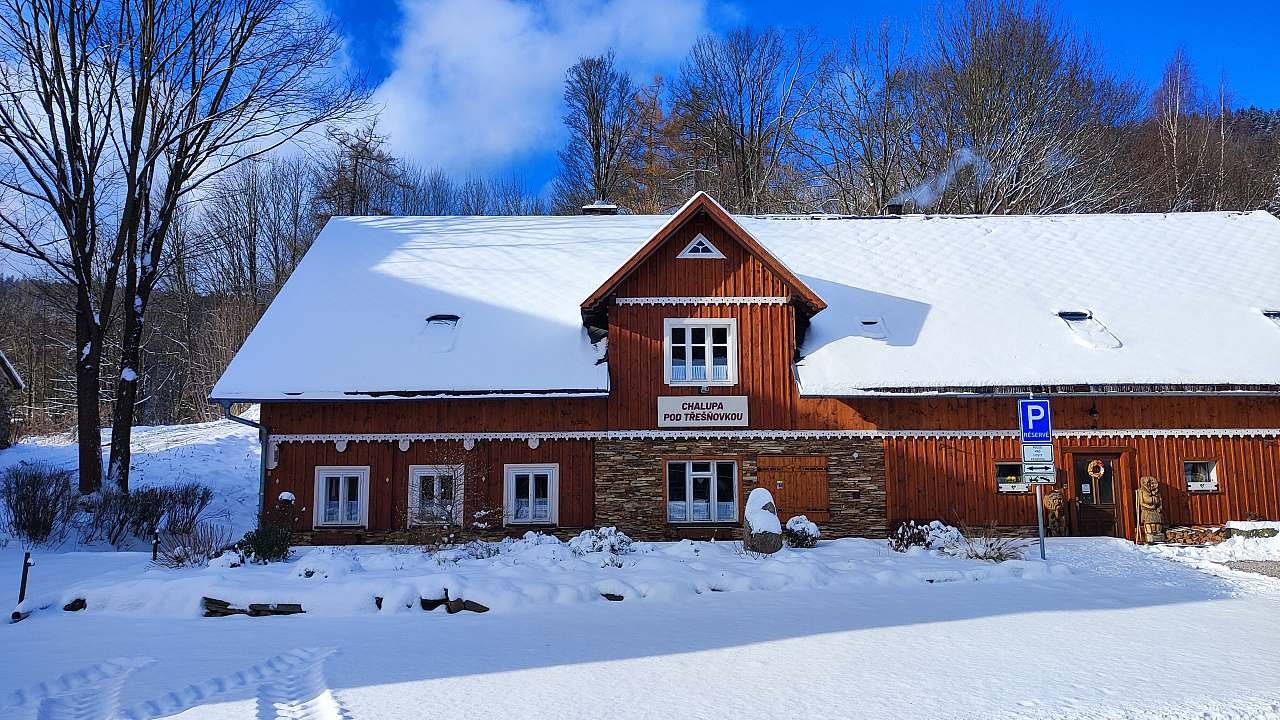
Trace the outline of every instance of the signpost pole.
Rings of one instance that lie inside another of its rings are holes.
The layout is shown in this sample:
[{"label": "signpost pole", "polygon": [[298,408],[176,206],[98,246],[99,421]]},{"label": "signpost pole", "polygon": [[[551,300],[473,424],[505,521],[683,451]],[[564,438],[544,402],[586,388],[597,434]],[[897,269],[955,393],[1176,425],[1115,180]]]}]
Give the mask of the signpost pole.
[{"label": "signpost pole", "polygon": [[1046,560],[1045,541],[1045,531],[1044,512],[1042,498],[1042,490],[1040,484],[1035,484],[1035,497],[1037,509],[1037,514],[1040,556],[1042,560]]}]

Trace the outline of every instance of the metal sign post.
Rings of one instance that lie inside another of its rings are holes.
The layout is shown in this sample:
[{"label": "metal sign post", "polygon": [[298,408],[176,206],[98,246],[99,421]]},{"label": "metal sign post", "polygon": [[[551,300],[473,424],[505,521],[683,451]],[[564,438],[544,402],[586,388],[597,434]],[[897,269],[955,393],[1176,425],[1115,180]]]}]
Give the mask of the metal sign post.
[{"label": "metal sign post", "polygon": [[1046,559],[1044,510],[1041,485],[1056,484],[1056,471],[1052,441],[1052,425],[1049,399],[1019,399],[1018,404],[1022,460],[1021,479],[1023,483],[1034,485],[1040,554],[1042,560]]},{"label": "metal sign post", "polygon": [[1042,560],[1046,560],[1045,537],[1045,528],[1044,515],[1041,484],[1037,483],[1035,486],[1035,494],[1037,510],[1038,531],[1040,556]]}]

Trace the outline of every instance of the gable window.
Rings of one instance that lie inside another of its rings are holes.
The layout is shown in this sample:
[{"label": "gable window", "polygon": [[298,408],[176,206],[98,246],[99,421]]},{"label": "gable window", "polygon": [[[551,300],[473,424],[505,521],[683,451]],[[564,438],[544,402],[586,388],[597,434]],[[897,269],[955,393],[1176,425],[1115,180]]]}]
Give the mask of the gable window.
[{"label": "gable window", "polygon": [[315,527],[334,526],[368,526],[369,466],[328,466],[316,468],[315,485],[315,506],[314,523]]},{"label": "gable window", "polygon": [[409,523],[413,525],[462,522],[464,466],[459,465],[412,465],[410,469],[408,505],[409,509]]},{"label": "gable window", "polygon": [[504,467],[505,483],[505,509],[508,524],[554,524],[558,522],[558,464],[519,465],[509,464]]},{"label": "gable window", "polygon": [[737,463],[733,461],[717,460],[672,460],[666,464],[667,484],[667,520],[672,523],[697,522],[735,522],[737,518]]},{"label": "gable window", "polygon": [[724,259],[725,257],[705,236],[699,233],[693,239],[677,256],[680,259]]},{"label": "gable window", "polygon": [[731,385],[737,383],[737,366],[736,319],[675,319],[669,318],[664,321],[664,336],[666,383],[672,385]]}]

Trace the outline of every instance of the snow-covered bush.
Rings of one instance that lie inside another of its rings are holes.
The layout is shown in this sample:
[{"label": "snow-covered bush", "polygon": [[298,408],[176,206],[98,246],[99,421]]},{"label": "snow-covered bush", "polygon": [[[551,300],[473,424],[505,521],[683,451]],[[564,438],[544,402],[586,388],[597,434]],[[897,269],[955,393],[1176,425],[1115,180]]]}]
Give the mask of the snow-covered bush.
[{"label": "snow-covered bush", "polygon": [[211,503],[214,495],[212,488],[197,482],[188,482],[168,487],[167,511],[165,517],[165,527],[169,532],[180,533],[191,532],[201,518],[202,514]]},{"label": "snow-covered bush", "polygon": [[239,550],[252,562],[260,564],[266,564],[274,562],[282,562],[288,558],[291,550],[291,543],[292,533],[290,528],[282,525],[274,524],[264,524],[257,529],[247,532],[238,544]]},{"label": "snow-covered bush", "polygon": [[818,526],[802,514],[789,519],[783,528],[782,533],[786,545],[793,548],[812,548],[816,546],[821,534]]},{"label": "snow-covered bush", "polygon": [[584,530],[577,536],[569,540],[568,544],[571,551],[576,555],[584,555],[588,553],[603,552],[617,555],[630,553],[634,551],[631,538],[614,527],[604,527],[604,528]]},{"label": "snow-covered bush", "polygon": [[132,507],[129,496],[113,486],[105,486],[97,492],[82,499],[85,516],[81,528],[81,540],[85,543],[105,541],[114,546],[121,546],[129,537],[129,530],[132,517]]},{"label": "snow-covered bush", "polygon": [[146,486],[135,488],[129,492],[127,501],[128,519],[127,524],[129,533],[136,538],[148,538],[154,530],[158,529],[162,520],[167,512],[171,501],[168,488]]},{"label": "snow-covered bush", "polygon": [[998,563],[1008,560],[1020,560],[1029,542],[1021,538],[1001,536],[994,525],[977,527],[962,526],[959,536],[948,541],[939,547],[939,551],[943,554],[966,559],[986,561]]},{"label": "snow-covered bush", "polygon": [[27,547],[58,544],[65,541],[75,522],[79,509],[77,490],[73,484],[74,475],[71,471],[38,464],[21,463],[6,470],[0,481],[0,531],[17,538]]},{"label": "snow-covered bush", "polygon": [[205,567],[212,560],[221,556],[231,545],[231,534],[229,528],[209,522],[197,522],[189,532],[183,533],[160,532],[160,541],[156,563],[166,568]]},{"label": "snow-covered bush", "polygon": [[913,547],[921,547],[927,549],[931,547],[931,539],[928,525],[917,524],[914,520],[908,520],[899,524],[888,537],[888,545],[892,551],[904,553]]},{"label": "snow-covered bush", "polygon": [[913,520],[901,522],[890,535],[888,539],[888,543],[891,549],[897,552],[906,552],[912,547],[920,547],[926,549],[935,549],[959,542],[963,539],[963,534],[959,529],[936,520],[928,523],[918,523]]}]

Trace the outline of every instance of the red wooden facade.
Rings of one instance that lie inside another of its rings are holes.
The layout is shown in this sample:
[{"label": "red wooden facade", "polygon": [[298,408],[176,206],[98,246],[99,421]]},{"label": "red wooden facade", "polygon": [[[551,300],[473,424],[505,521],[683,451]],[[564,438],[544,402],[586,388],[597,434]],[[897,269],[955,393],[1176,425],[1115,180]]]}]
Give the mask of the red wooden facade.
[{"label": "red wooden facade", "polygon": [[[558,463],[561,527],[588,527],[595,523],[595,444],[612,431],[657,431],[657,397],[747,395],[750,431],[883,431],[885,511],[889,523],[910,518],[1024,527],[1035,522],[1034,496],[997,494],[995,463],[1018,461],[1018,444],[1011,435],[992,436],[991,431],[1010,432],[1017,424],[1015,397],[801,397],[794,368],[797,339],[810,315],[823,309],[822,301],[748,237],[712,203],[693,204],[582,305],[586,324],[608,329],[609,397],[482,399],[434,399],[264,404],[261,417],[272,436],[461,433],[514,433],[514,438],[478,440],[474,449],[483,467],[491,503],[502,503],[502,466],[508,463]],[[1280,428],[1280,399],[1274,396],[1097,394],[1053,396],[1054,421],[1060,432],[1056,460],[1068,500],[1078,499],[1070,478],[1074,459],[1091,453],[1116,457],[1116,534],[1133,537],[1133,490],[1139,477],[1152,474],[1162,482],[1167,518],[1174,523],[1212,523],[1252,516],[1280,519],[1280,441],[1272,434],[1246,431]],[[369,528],[393,528],[402,523],[410,465],[434,463],[444,448],[461,446],[458,440],[414,440],[403,450],[394,438],[352,442],[339,454],[332,440],[299,439],[280,442],[277,462],[265,477],[268,502],[287,489],[306,507],[312,506],[315,466],[354,465],[370,467]],[[737,318],[738,383],[727,387],[669,386],[664,380],[664,318]],[[820,494],[827,492],[825,456],[790,457],[780,454],[759,464],[760,477],[771,483],[785,475],[800,479],[786,503],[823,518]],[[1213,493],[1188,493],[1183,480],[1183,461],[1216,461],[1220,487]],[[677,254],[700,232],[724,255],[723,259],[677,259]],[[560,433],[559,439],[543,439],[534,447],[519,434]],[[1200,429],[1205,438],[1143,432]]]}]

